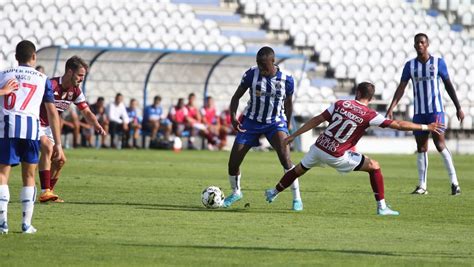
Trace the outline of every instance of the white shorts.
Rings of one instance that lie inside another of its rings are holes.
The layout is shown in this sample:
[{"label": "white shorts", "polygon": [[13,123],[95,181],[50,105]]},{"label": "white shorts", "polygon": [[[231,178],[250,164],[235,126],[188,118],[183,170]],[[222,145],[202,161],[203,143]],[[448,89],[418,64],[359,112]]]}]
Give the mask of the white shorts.
[{"label": "white shorts", "polygon": [[43,136],[47,136],[49,140],[50,140],[53,145],[55,144],[54,139],[52,133],[51,127],[49,126],[40,126],[39,130],[39,134],[40,138]]},{"label": "white shorts", "polygon": [[362,154],[356,152],[350,151],[346,151],[343,156],[339,157],[335,157],[323,151],[317,147],[313,144],[310,148],[310,151],[307,152],[304,157],[301,161],[301,163],[305,168],[320,167],[324,167],[328,165],[336,170],[341,173],[347,173],[352,171],[361,164],[364,157]]},{"label": "white shorts", "polygon": [[202,131],[206,130],[207,127],[202,123],[195,123],[192,125],[194,129],[199,130],[204,130]]}]

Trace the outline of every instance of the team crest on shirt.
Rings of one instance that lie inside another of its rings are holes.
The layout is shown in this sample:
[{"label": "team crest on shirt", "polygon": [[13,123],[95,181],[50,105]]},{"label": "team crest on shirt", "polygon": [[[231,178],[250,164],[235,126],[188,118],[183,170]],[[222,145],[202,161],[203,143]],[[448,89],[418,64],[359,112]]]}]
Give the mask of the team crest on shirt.
[{"label": "team crest on shirt", "polygon": [[429,71],[431,72],[435,72],[435,66],[432,64],[431,63],[428,67]]},{"label": "team crest on shirt", "polygon": [[74,92],[70,91],[71,92],[68,92],[67,96],[68,100],[72,100]]},{"label": "team crest on shirt", "polygon": [[277,89],[281,89],[282,87],[281,82],[277,82],[275,85],[276,90]]}]

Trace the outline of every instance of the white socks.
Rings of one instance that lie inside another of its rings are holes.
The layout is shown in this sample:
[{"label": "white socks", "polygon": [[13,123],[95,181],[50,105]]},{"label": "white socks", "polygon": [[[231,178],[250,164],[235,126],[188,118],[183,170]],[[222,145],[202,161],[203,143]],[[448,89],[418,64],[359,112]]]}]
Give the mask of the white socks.
[{"label": "white socks", "polygon": [[[291,188],[293,196],[293,200],[301,200],[301,196],[299,188],[299,182],[298,178],[291,184]],[[295,168],[295,165],[294,165],[289,169],[284,169],[284,173],[286,173],[290,171]]]},{"label": "white socks", "polygon": [[428,160],[428,156],[427,152],[422,152],[417,154],[417,164],[419,180],[419,187],[426,189],[427,187],[427,178]]},{"label": "white socks", "polygon": [[20,194],[20,198],[22,205],[23,218],[22,223],[30,227],[32,218],[34,208],[34,204],[36,196],[36,187],[34,186],[24,186],[22,189]]},{"label": "white socks", "polygon": [[[428,188],[427,187],[427,178],[428,160],[428,156],[427,152],[417,153],[417,163],[419,178],[419,186],[424,189]],[[456,173],[451,154],[447,148],[444,148],[440,153],[442,157],[446,169],[447,169],[451,182],[451,184],[458,185],[458,182]]]},{"label": "white socks", "polygon": [[8,185],[0,185],[0,225],[7,221],[8,204],[10,199],[10,194]]},{"label": "white socks", "polygon": [[241,194],[240,179],[241,181],[241,174],[237,175],[229,175],[229,180],[233,194]]},{"label": "white socks", "polygon": [[387,207],[386,203],[384,199],[377,201],[377,204],[378,208],[383,209],[385,209]]},{"label": "white socks", "polygon": [[458,182],[456,173],[452,158],[451,154],[447,148],[444,148],[440,153],[442,157],[449,176],[451,181],[451,184],[458,185]]}]

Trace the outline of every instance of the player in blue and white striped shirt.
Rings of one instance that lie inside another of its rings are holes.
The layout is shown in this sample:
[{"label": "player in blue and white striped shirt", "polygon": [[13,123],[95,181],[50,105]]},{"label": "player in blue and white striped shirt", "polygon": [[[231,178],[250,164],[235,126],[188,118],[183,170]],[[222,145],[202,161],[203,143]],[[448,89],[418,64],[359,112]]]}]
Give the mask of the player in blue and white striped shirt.
[{"label": "player in blue and white striped shirt", "polygon": [[[414,36],[414,47],[417,53],[417,57],[407,62],[404,67],[400,83],[397,89],[387,112],[387,117],[392,118],[393,110],[403,95],[406,87],[410,79],[412,80],[414,96],[414,111],[413,122],[423,124],[428,124],[437,121],[444,123],[445,119],[444,109],[442,101],[442,96],[439,83],[440,78],[443,81],[445,88],[454,104],[457,111],[457,118],[462,122],[464,115],[460,105],[454,88],[449,76],[446,64],[442,58],[431,56],[428,51],[429,43],[429,38],[425,33],[420,33]],[[417,163],[419,178],[419,184],[413,192],[413,194],[427,194],[427,176],[428,158],[427,154],[428,146],[429,133],[421,131],[414,131],[417,144]],[[444,133],[441,134],[433,133],[432,138],[437,149],[441,154],[450,178],[451,182],[452,195],[457,195],[461,193],[454,166],[451,154],[446,147]]]},{"label": "player in blue and white striped shirt", "polygon": [[44,101],[48,114],[48,118],[51,123],[54,139],[56,143],[54,148],[55,156],[54,161],[66,161],[60,143],[59,116],[55,108],[52,88],[46,76],[32,68],[36,63],[36,49],[33,43],[25,40],[18,43],[15,56],[20,66],[0,72],[0,87],[4,87],[4,83],[9,85],[14,78],[19,85],[15,88],[10,88],[5,91],[0,92],[0,208],[0,234],[8,234],[7,214],[8,204],[10,197],[8,182],[11,167],[18,165],[21,161],[22,167],[23,186],[20,196],[23,214],[22,227],[23,233],[35,233],[36,229],[31,224],[36,192],[34,175],[39,161],[39,137],[38,133],[40,105]]},{"label": "player in blue and white striped shirt", "polygon": [[[228,169],[229,179],[233,193],[226,198],[224,202],[224,207],[228,207],[242,198],[240,183],[241,176],[240,169],[240,165],[250,148],[259,144],[259,137],[264,134],[277,153],[281,164],[286,172],[295,167],[290,159],[290,153],[289,146],[285,145],[283,141],[288,135],[288,126],[292,111],[292,97],[294,90],[294,81],[292,76],[281,71],[278,66],[274,65],[275,61],[275,54],[272,48],[268,47],[262,47],[258,52],[256,57],[257,65],[246,71],[238,88],[231,99],[230,109],[232,125],[238,132],[229,158]],[[293,197],[293,209],[298,211],[303,209],[303,205],[301,199],[299,189],[299,183],[296,179],[292,185]],[[240,99],[248,89],[249,91],[250,99],[244,112],[242,122],[237,119],[237,111]]]}]

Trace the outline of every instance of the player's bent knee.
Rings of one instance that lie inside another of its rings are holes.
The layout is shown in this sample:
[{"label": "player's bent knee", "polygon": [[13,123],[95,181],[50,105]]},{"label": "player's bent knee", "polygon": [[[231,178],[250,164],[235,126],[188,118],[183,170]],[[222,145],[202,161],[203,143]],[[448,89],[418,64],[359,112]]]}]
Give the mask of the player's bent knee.
[{"label": "player's bent knee", "polygon": [[369,166],[370,170],[375,170],[380,169],[380,166],[378,162],[374,160],[370,159],[370,163]]}]

